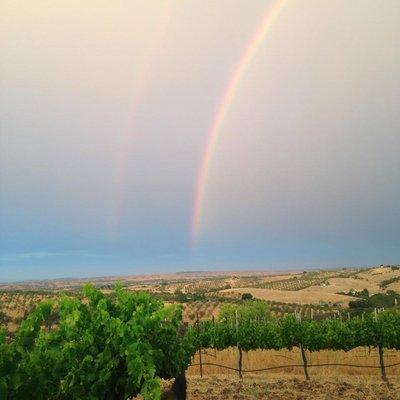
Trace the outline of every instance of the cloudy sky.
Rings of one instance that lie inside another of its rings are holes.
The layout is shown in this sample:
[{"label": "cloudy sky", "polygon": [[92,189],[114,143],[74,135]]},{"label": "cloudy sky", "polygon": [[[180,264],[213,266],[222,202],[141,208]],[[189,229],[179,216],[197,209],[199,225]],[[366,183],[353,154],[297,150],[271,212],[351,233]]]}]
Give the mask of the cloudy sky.
[{"label": "cloudy sky", "polygon": [[[117,0],[46,0],[24,1],[2,0],[0,7],[0,281],[39,278],[120,274],[199,269],[273,269],[400,263],[400,30],[399,26],[400,4],[399,0],[187,0]],[[207,154],[207,141],[236,70],[247,63],[222,118],[212,154]],[[245,57],[266,17],[270,19],[251,57]],[[200,204],[195,203],[205,159],[208,171],[201,184],[203,188]],[[193,227],[196,207],[200,217]]]}]

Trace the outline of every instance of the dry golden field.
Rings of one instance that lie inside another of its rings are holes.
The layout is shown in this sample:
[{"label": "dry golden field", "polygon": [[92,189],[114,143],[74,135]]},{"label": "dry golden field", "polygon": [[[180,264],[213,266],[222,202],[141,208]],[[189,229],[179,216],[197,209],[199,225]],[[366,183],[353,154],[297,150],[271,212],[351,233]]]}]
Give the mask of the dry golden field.
[{"label": "dry golden field", "polygon": [[[362,348],[361,347],[348,352],[342,351],[331,351],[327,350],[316,352],[306,352],[307,359],[309,366],[309,373],[312,378],[332,378],[352,376],[380,377],[380,372],[379,368],[364,368],[363,366],[378,367],[379,363],[376,349]],[[243,371],[278,367],[288,365],[299,365],[299,367],[290,367],[273,369],[269,371],[259,372],[259,375],[268,376],[279,375],[283,374],[291,376],[296,376],[300,378],[304,376],[302,365],[301,353],[297,347],[292,350],[259,350],[243,352]],[[230,348],[222,351],[216,351],[213,349],[202,349],[202,363],[212,363],[237,368],[237,348]],[[220,374],[236,376],[238,372],[217,366],[205,365],[203,368],[203,375],[216,375]],[[400,363],[400,351],[386,350],[384,354],[385,365]],[[387,374],[389,378],[398,379],[400,384],[400,365],[386,369]],[[188,368],[187,374],[195,376],[200,375],[200,367],[196,365]],[[320,364],[337,364],[343,364],[358,365],[361,367],[339,366],[312,367],[311,365]],[[197,352],[192,363],[199,364],[199,355]]]},{"label": "dry golden field", "polygon": [[[237,372],[217,366],[203,365],[203,375],[201,379],[199,366],[190,366],[187,371],[189,400],[235,399],[250,400],[262,399],[277,400],[303,399],[322,400],[374,400],[400,400],[400,365],[386,370],[390,384],[382,384],[379,368],[365,368],[364,366],[378,367],[377,349],[359,348],[348,352],[334,351],[307,352],[311,381],[305,381],[299,349],[274,351],[259,350],[243,353],[244,380],[239,380]],[[200,320],[206,320],[217,316],[221,307],[231,297],[240,298],[243,293],[251,293],[256,298],[260,298],[270,302],[271,312],[276,315],[303,311],[306,317],[312,311],[314,318],[324,316],[346,306],[355,298],[338,292],[362,291],[365,287],[371,294],[394,290],[400,292],[400,282],[389,283],[385,289],[380,286],[384,280],[400,277],[400,271],[385,267],[379,267],[358,272],[350,270],[332,272],[320,271],[308,273],[262,274],[247,275],[243,273],[195,274],[181,274],[140,277],[130,277],[121,283],[131,290],[145,290],[162,296],[167,293],[167,303],[176,302],[176,292],[201,294],[199,298],[191,296],[192,300],[183,303],[183,320],[188,323],[195,323],[198,314]],[[54,282],[54,290],[50,292],[33,292],[30,284],[25,291],[12,292],[0,291],[0,311],[8,318],[7,327],[10,332],[15,331],[21,319],[41,300],[58,298],[60,287],[68,290],[79,287],[85,282]],[[233,368],[237,368],[237,349],[232,348],[222,351],[202,350],[202,362],[225,365]],[[385,365],[400,363],[400,352],[384,350]],[[100,286],[104,292],[111,292],[114,280],[105,278],[93,283]],[[317,364],[332,364],[336,363],[356,366],[311,366]],[[267,371],[257,372],[245,372],[265,368],[276,368]],[[193,358],[193,364],[199,364],[199,353]],[[171,383],[165,382],[166,388]],[[326,305],[311,306],[322,303]],[[264,288],[269,285],[275,288]],[[332,307],[336,303],[340,306]]]},{"label": "dry golden field", "polygon": [[372,269],[358,273],[357,275],[359,278],[372,283],[378,285],[384,280],[399,276],[400,274],[400,270],[391,270],[391,268],[385,267],[379,267]]},{"label": "dry golden field", "polygon": [[[270,302],[272,313],[279,316],[306,308],[304,316],[311,312],[310,305],[314,305],[313,315],[318,317],[346,306],[354,297],[338,293],[347,293],[352,290],[360,291],[366,288],[372,294],[393,290],[400,292],[400,282],[392,282],[384,289],[379,285],[386,280],[400,277],[400,270],[394,270],[389,267],[377,267],[367,270],[358,270],[346,269],[333,271],[287,272],[283,273],[275,272],[202,272],[123,277],[118,278],[124,286],[131,290],[144,290],[167,298],[168,302],[178,301],[173,297],[178,291],[189,296],[195,294],[203,296],[203,300],[183,303],[184,313],[184,321],[190,323],[195,321],[198,313],[200,320],[216,317],[223,302],[241,298],[242,293],[250,293],[255,297]],[[21,319],[42,299],[57,297],[61,290],[78,292],[80,287],[89,281],[88,279],[81,280],[45,281],[32,282],[10,285],[0,285],[0,310],[7,319],[7,329],[12,332],[16,330]],[[117,278],[94,278],[92,282],[106,293],[111,292]],[[46,292],[32,289],[37,287],[51,289]],[[315,305],[321,305],[320,309],[316,310]],[[324,305],[328,305],[329,310],[323,309]]]},{"label": "dry golden field", "polygon": [[393,290],[399,293],[400,293],[400,282],[397,282],[393,283],[389,285],[388,285],[387,289],[389,290]]},{"label": "dry golden field", "polygon": [[[304,400],[308,399],[321,400],[400,400],[400,365],[386,370],[389,382],[385,383],[381,380],[379,368],[368,368],[343,366],[335,367],[309,367],[310,381],[305,380],[302,367],[290,367],[255,373],[245,373],[242,382],[236,372],[217,367],[205,365],[203,369],[203,377],[200,377],[200,366],[189,367],[187,371],[188,381],[188,399],[193,400],[235,399],[250,400],[262,399],[269,400]],[[331,363],[378,366],[377,349],[359,348],[348,352],[338,351],[324,351],[311,353],[307,352],[308,365]],[[260,351],[243,352],[243,370],[250,370],[294,364],[302,365],[300,350],[296,348],[291,351]],[[202,350],[202,363],[214,363],[237,367],[237,350],[233,348],[216,353],[213,349]],[[385,365],[400,363],[400,352],[392,351],[385,351]],[[193,363],[199,363],[199,355],[196,353]]]},{"label": "dry golden field", "polygon": [[222,291],[221,293],[226,293],[232,297],[239,296],[244,293],[251,293],[256,298],[266,300],[289,303],[306,304],[317,304],[321,302],[327,303],[338,304],[345,306],[347,306],[348,302],[355,299],[353,297],[332,293],[326,290],[327,287],[313,286],[308,288],[296,291],[277,290],[273,289],[253,288],[248,287],[242,288],[236,288]]},{"label": "dry golden field", "polygon": [[[219,292],[222,296],[233,297],[239,297],[244,293],[250,293],[256,298],[273,301],[280,302],[304,304],[313,304],[324,303],[337,304],[346,307],[351,300],[356,298],[339,293],[347,293],[352,290],[359,291],[366,289],[372,294],[382,293],[389,289],[391,290],[400,291],[400,282],[391,283],[385,290],[379,285],[385,280],[400,277],[400,270],[393,270],[388,267],[379,267],[355,273],[350,270],[346,270],[347,277],[336,277],[334,272],[329,273],[325,272],[315,273],[315,277],[310,278],[304,277],[300,274],[290,276],[269,282],[268,287],[234,287]],[[312,285],[299,290],[295,288],[305,286],[309,283],[314,281],[318,281],[323,283],[316,285]],[[295,284],[294,289],[289,288]],[[292,277],[297,277],[296,281]]]}]

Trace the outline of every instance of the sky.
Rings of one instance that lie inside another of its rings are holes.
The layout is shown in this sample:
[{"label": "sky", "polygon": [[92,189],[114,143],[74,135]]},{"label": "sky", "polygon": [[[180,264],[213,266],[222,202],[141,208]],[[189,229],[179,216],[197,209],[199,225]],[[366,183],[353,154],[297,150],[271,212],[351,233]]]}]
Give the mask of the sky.
[{"label": "sky", "polygon": [[187,0],[86,0],[37,0],[33,2],[2,0],[0,12],[0,281],[67,277],[136,274],[185,270],[279,269],[360,266],[400,262],[400,28],[398,23],[400,4],[399,0]]}]

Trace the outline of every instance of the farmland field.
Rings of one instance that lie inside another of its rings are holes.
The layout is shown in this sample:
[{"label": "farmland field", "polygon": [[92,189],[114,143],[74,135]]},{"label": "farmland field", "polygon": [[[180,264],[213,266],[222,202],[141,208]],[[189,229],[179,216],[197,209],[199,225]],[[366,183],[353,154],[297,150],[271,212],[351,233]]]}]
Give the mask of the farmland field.
[{"label": "farmland field", "polygon": [[[32,290],[35,283],[4,288],[0,293],[1,323],[6,329],[4,354],[16,352],[12,358],[25,359],[31,350],[39,352],[31,360],[40,360],[43,347],[30,347],[21,353],[26,343],[32,343],[31,335],[37,335],[38,344],[61,335],[59,345],[62,350],[71,334],[86,337],[85,329],[97,330],[98,317],[75,327],[71,319],[102,312],[102,328],[111,331],[97,339],[109,341],[118,325],[113,325],[118,318],[135,318],[135,312],[126,314],[124,310],[112,305],[118,297],[128,309],[135,310],[135,302],[155,302],[146,312],[158,310],[148,321],[160,321],[156,329],[162,331],[172,325],[164,334],[173,335],[165,342],[159,342],[152,332],[140,340],[150,339],[151,346],[166,346],[172,340],[178,340],[175,344],[176,348],[165,348],[165,352],[169,352],[168,361],[158,368],[160,376],[167,379],[163,384],[164,398],[168,398],[170,380],[183,365],[188,379],[188,398],[267,399],[291,398],[296,392],[296,399],[316,398],[373,399],[383,398],[398,400],[400,365],[398,317],[400,296],[391,287],[398,284],[399,270],[389,266],[365,270],[321,271],[278,273],[272,275],[231,273],[219,274],[183,274],[121,279],[118,289],[113,289],[117,279],[103,278],[81,291],[85,281],[69,282],[62,285],[50,282],[40,289]],[[179,325],[180,317],[186,326],[181,345],[175,332]],[[126,336],[133,335],[135,323],[126,323]],[[110,325],[106,320],[115,312],[122,312]],[[148,390],[137,384],[136,393]],[[10,392],[21,395],[18,385]],[[45,390],[56,390],[44,381]],[[6,380],[6,385],[13,385],[11,377]],[[94,351],[91,346],[81,353]],[[213,381],[217,386],[206,389]],[[101,298],[102,307],[95,306]],[[156,385],[151,391],[156,396]],[[98,357],[95,352],[89,357]]]},{"label": "farmland field", "polygon": [[247,292],[252,294],[253,297],[265,300],[277,301],[290,303],[307,304],[323,302],[337,304],[347,305],[353,298],[330,292],[324,288],[317,286],[295,291],[290,291],[269,289],[245,287],[246,288],[236,288],[220,292],[223,294],[227,293],[229,295],[234,296],[240,294],[240,295]]}]

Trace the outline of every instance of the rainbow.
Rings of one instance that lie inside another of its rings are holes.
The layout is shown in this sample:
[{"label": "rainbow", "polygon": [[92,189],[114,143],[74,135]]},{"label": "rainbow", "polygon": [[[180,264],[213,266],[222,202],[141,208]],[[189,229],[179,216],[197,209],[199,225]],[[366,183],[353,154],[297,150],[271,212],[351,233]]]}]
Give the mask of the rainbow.
[{"label": "rainbow", "polygon": [[244,50],[224,90],[208,134],[207,135],[206,143],[196,183],[195,197],[192,218],[192,245],[194,248],[198,240],[203,204],[210,168],[214,154],[216,150],[218,140],[224,121],[242,80],[258,49],[262,43],[268,30],[276,19],[286,0],[278,0],[270,7],[269,7]]}]

